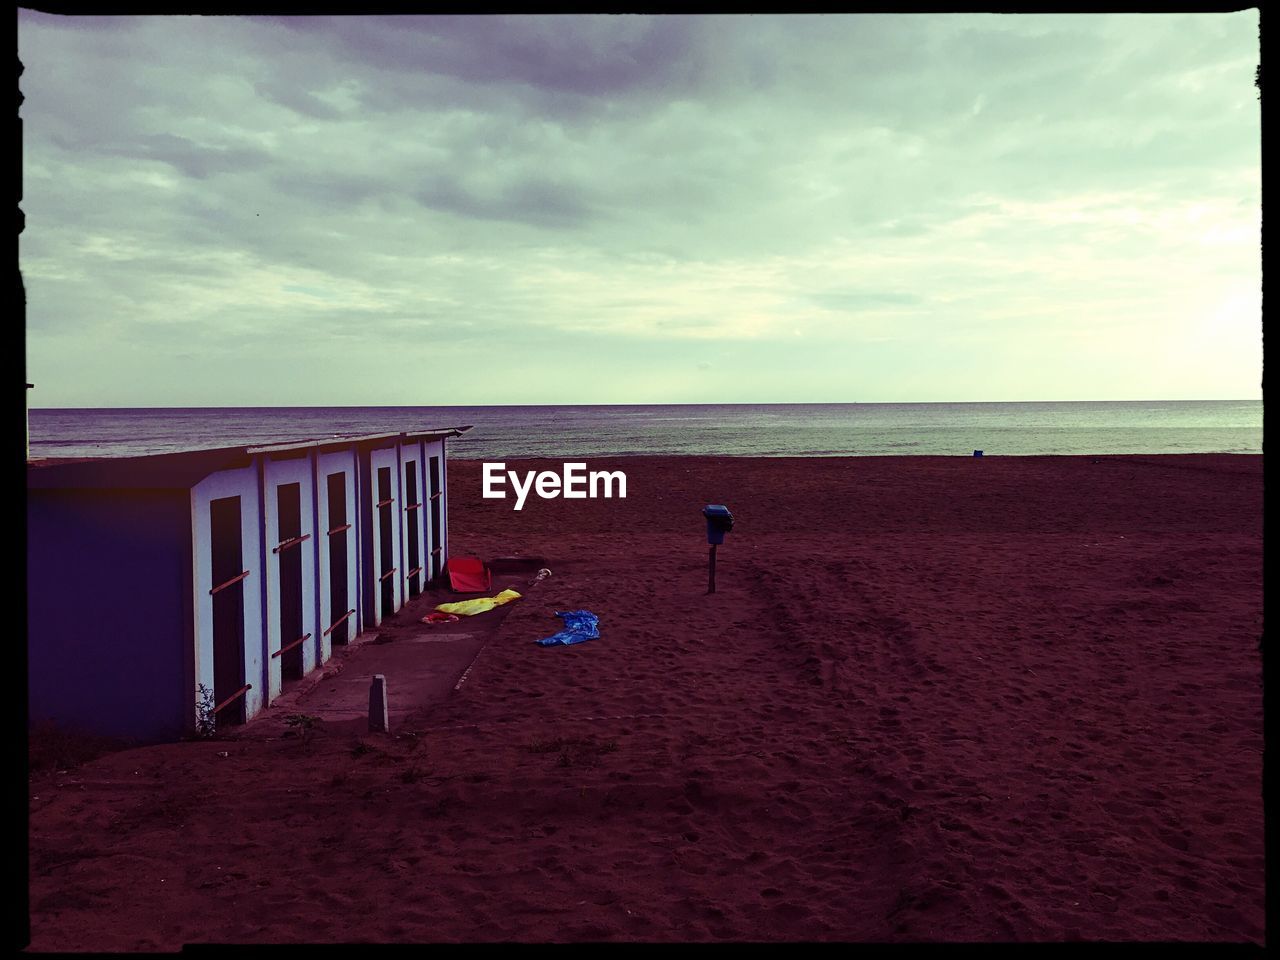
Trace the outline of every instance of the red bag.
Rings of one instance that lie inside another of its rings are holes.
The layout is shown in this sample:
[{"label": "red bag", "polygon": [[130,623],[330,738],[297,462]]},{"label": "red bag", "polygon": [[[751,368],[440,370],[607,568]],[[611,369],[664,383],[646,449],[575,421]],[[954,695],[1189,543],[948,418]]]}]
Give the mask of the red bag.
[{"label": "red bag", "polygon": [[448,558],[447,567],[451,587],[454,592],[469,593],[487,592],[491,589],[492,581],[491,573],[485,564],[478,557],[456,556]]}]

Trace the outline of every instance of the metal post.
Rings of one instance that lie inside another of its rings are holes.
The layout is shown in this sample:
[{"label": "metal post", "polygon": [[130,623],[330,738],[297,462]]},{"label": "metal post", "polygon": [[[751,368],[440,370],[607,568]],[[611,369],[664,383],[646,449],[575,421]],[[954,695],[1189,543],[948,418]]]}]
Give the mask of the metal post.
[{"label": "metal post", "polygon": [[368,728],[370,732],[389,732],[388,702],[387,697],[386,680],[384,675],[373,675],[370,690]]},{"label": "metal post", "polygon": [[707,594],[715,594],[715,575],[716,553],[716,544],[711,544],[709,551],[709,577]]}]

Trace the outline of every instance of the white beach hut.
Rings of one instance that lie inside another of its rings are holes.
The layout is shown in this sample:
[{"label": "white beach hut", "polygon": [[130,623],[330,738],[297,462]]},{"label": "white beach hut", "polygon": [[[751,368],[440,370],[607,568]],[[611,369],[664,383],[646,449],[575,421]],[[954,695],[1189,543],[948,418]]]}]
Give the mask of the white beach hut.
[{"label": "white beach hut", "polygon": [[403,603],[401,564],[401,537],[403,526],[399,458],[401,437],[396,435],[363,444],[360,459],[363,502],[361,513],[364,582],[363,591],[365,622],[368,627],[376,627],[386,617],[395,613]]},{"label": "white beach hut", "polygon": [[403,501],[400,510],[402,524],[401,561],[406,600],[416,597],[421,591],[427,579],[425,505],[423,493],[423,442],[417,438],[405,440],[400,446],[401,486]]},{"label": "white beach hut", "polygon": [[328,661],[333,645],[345,645],[359,633],[362,620],[359,610],[359,547],[357,525],[357,455],[355,445],[343,449],[316,453],[316,529],[323,532],[317,534],[317,553],[319,624],[323,625],[320,636],[320,661]]},{"label": "white beach hut", "polygon": [[[328,660],[334,643],[345,643],[399,609],[447,560],[443,470],[445,441],[468,427],[414,433],[310,440],[296,443],[28,466],[28,699],[30,720],[145,741],[175,739],[203,724],[232,725],[250,720],[294,681]],[[92,571],[92,576],[70,577],[71,569]]]}]

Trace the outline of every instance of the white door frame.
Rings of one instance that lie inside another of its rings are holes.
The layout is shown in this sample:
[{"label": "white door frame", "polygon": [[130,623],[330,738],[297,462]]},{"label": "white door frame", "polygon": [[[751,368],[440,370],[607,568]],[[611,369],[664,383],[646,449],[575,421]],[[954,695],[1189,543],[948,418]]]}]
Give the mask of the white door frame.
[{"label": "white door frame", "polygon": [[282,460],[265,459],[263,465],[264,540],[263,544],[266,578],[267,681],[269,702],[279,696],[283,685],[281,657],[276,655],[283,645],[295,641],[297,637],[281,638],[280,633],[280,598],[279,553],[275,552],[280,542],[276,488],[287,483],[298,483],[300,494],[301,535],[307,538],[299,545],[289,549],[301,550],[302,632],[311,636],[301,646],[303,660],[302,671],[304,676],[316,667],[317,642],[315,594],[316,532],[314,523],[313,484],[313,468],[311,456],[302,458]]},{"label": "white door frame", "polygon": [[345,488],[347,529],[339,535],[345,538],[347,554],[347,587],[348,609],[355,609],[347,621],[348,643],[356,637],[359,624],[359,576],[360,562],[356,532],[358,527],[356,488],[357,460],[355,449],[316,454],[316,482],[317,578],[318,622],[320,626],[319,657],[321,663],[326,662],[332,654],[331,630],[335,620],[346,612],[331,610],[329,574],[331,538],[328,527],[329,504],[328,491],[329,474],[345,473]]},{"label": "white door frame", "polygon": [[193,570],[193,609],[195,613],[195,689],[191,691],[194,707],[198,707],[200,700],[199,686],[203,685],[210,691],[214,690],[213,623],[212,570],[210,504],[214,500],[230,497],[240,497],[242,570],[250,571],[243,583],[244,637],[244,682],[252,686],[245,696],[245,719],[250,719],[263,709],[265,695],[263,665],[265,647],[262,606],[262,532],[259,509],[258,467],[256,463],[243,468],[216,472],[206,477],[191,489]]},{"label": "white door frame", "polygon": [[373,626],[380,624],[383,618],[381,599],[381,534],[378,502],[378,470],[389,467],[391,479],[391,553],[396,569],[390,576],[393,590],[392,612],[398,611],[403,603],[403,576],[401,538],[402,522],[400,516],[402,502],[398,445],[369,451],[370,469],[370,482],[366,497],[371,519],[372,566],[370,572],[370,584],[372,591]]}]

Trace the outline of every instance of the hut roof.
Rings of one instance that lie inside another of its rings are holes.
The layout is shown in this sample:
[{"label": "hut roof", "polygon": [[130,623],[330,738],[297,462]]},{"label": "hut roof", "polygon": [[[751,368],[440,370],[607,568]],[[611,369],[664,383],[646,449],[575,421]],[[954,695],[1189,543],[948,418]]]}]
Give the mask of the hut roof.
[{"label": "hut roof", "polygon": [[217,471],[247,466],[257,454],[303,453],[312,449],[321,451],[352,446],[373,447],[419,439],[433,439],[460,435],[472,427],[465,426],[370,435],[338,435],[265,445],[238,446],[127,457],[82,458],[28,461],[27,489],[115,488],[120,489],[188,489],[208,475]]}]

